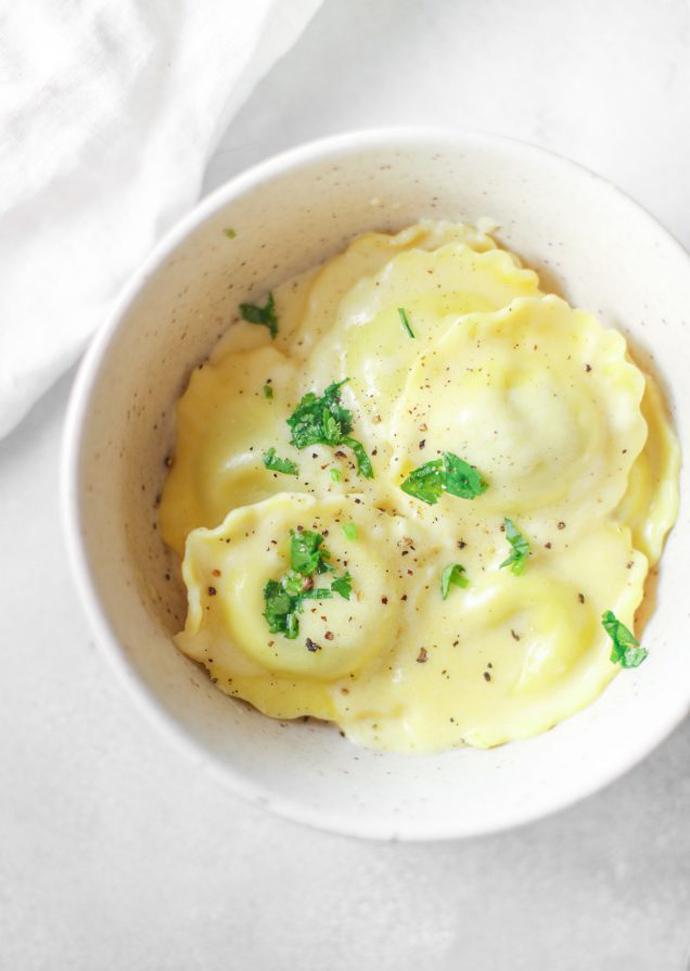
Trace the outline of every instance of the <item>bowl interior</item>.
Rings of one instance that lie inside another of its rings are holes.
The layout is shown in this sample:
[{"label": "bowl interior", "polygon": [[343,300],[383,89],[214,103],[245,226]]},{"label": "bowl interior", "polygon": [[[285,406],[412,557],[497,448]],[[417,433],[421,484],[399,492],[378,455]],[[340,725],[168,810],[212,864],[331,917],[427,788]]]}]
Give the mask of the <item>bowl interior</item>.
[{"label": "bowl interior", "polygon": [[424,132],[390,132],[340,137],[268,162],[220,190],[164,242],[126,296],[114,322],[98,336],[81,373],[68,426],[68,508],[74,557],[87,606],[110,655],[148,705],[181,738],[191,743],[198,758],[237,790],[289,816],[333,830],[383,838],[432,838],[488,832],[530,819],[575,800],[620,774],[656,744],[686,712],[690,698],[690,652],[688,648],[688,510],[684,504],[663,558],[656,608],[643,639],[651,654],[641,669],[621,673],[595,704],[544,735],[488,751],[460,749],[433,756],[407,757],[358,749],[325,724],[274,722],[215,690],[203,671],[176,651],[170,638],[183,624],[185,602],[178,567],[158,537],[156,505],[173,439],[173,407],[193,366],[205,358],[241,299],[260,297],[279,282],[338,251],[355,234],[369,229],[396,230],[423,217],[474,220],[487,216],[499,223],[498,238],[542,274],[545,284],[624,331],[640,359],[659,373],[683,444],[690,407],[690,357],[686,315],[690,307],[690,263],[684,252],[653,220],[614,188],[573,164],[528,147],[499,139]]}]

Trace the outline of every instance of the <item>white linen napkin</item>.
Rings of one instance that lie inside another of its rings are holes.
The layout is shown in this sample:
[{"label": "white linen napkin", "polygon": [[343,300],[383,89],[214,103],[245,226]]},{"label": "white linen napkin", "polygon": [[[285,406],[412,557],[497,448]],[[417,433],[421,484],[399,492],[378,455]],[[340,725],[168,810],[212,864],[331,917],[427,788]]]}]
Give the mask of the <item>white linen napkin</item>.
[{"label": "white linen napkin", "polygon": [[0,436],[7,434],[64,369],[74,361],[111,306],[120,287],[163,232],[197,200],[207,160],[232,117],[265,72],[294,43],[322,0],[34,0],[13,4],[3,16],[0,32],[0,297]]}]

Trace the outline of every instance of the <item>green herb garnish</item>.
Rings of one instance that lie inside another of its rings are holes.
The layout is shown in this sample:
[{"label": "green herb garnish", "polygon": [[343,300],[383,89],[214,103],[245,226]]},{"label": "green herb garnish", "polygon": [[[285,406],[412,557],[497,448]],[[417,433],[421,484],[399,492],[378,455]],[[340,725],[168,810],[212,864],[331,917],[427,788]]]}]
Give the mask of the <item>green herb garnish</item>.
[{"label": "green herb garnish", "polygon": [[366,478],[374,478],[374,474],[372,465],[368,455],[362,443],[355,439],[350,437],[342,438],[342,443],[351,449],[355,456],[357,464],[357,470],[359,474]]},{"label": "green herb garnish", "polygon": [[406,493],[430,505],[435,504],[444,492],[463,498],[472,499],[482,494],[489,487],[476,468],[450,452],[444,452],[442,458],[433,460],[413,470],[401,485],[401,489]]},{"label": "green herb garnish", "polygon": [[504,522],[506,537],[511,547],[510,555],[500,564],[500,568],[509,567],[515,575],[519,575],[524,569],[527,558],[530,554],[530,548],[529,544],[522,534],[518,531],[512,520],[508,518],[504,518]]},{"label": "green herb garnish", "polygon": [[356,527],[354,523],[349,522],[342,525],[343,532],[348,540],[356,540],[358,535]]},{"label": "green herb garnish", "polygon": [[273,399],[273,388],[271,384],[267,382],[263,387],[263,393],[266,399]]},{"label": "green herb garnish", "polygon": [[297,476],[298,474],[298,468],[296,464],[290,460],[277,457],[275,448],[271,448],[262,455],[264,466],[271,471],[283,473],[283,474]]},{"label": "green herb garnish", "polygon": [[315,600],[332,599],[332,591],[328,588],[314,588],[293,594],[289,593],[285,585],[288,575],[280,582],[269,579],[264,588],[265,609],[263,614],[269,626],[270,633],[282,633],[288,639],[295,639],[299,632],[299,623],[298,614],[302,607],[303,601],[311,599]]},{"label": "green herb garnish", "polygon": [[640,665],[648,655],[648,651],[640,646],[640,642],[636,639],[630,630],[620,621],[616,617],[612,611],[608,610],[602,614],[602,625],[611,638],[613,645],[610,659],[612,663],[620,663],[623,668],[634,668]]},{"label": "green herb garnish", "polygon": [[469,582],[465,575],[465,568],[460,564],[450,564],[443,570],[441,581],[441,589],[442,597],[445,601],[449,594],[451,585],[457,586],[463,588],[468,586]]},{"label": "green herb garnish", "polygon": [[335,482],[341,482],[341,474],[339,469],[335,467],[331,467],[330,471],[330,475],[331,479]]},{"label": "green herb garnish", "polygon": [[291,531],[291,539],[290,552],[292,569],[303,576],[309,576],[315,572],[324,573],[333,569],[326,561],[330,559],[330,552],[322,547],[323,539],[321,534],[307,530]]},{"label": "green herb garnish", "polygon": [[297,636],[299,625],[296,614],[298,607],[297,599],[287,593],[279,581],[269,580],[265,585],[263,593],[265,604],[264,616],[268,624],[270,633],[282,633],[289,639],[293,639]]},{"label": "green herb garnish", "polygon": [[236,238],[237,234],[235,230],[234,229],[229,227],[229,228],[224,229],[224,234],[225,234],[227,238],[232,239]]},{"label": "green herb garnish", "polygon": [[402,491],[430,505],[436,504],[445,489],[445,473],[442,459],[435,459],[413,470],[401,485]]},{"label": "green herb garnish", "polygon": [[333,580],[331,587],[332,590],[340,594],[344,599],[349,600],[352,588],[351,585],[351,575],[347,571],[342,577],[338,577]]},{"label": "green herb garnish", "polygon": [[328,562],[331,553],[323,546],[323,535],[307,530],[291,531],[290,554],[291,569],[279,581],[271,579],[265,585],[263,594],[265,605],[263,613],[271,633],[281,633],[288,639],[295,639],[299,632],[299,614],[305,601],[332,599],[335,592],[348,601],[352,590],[350,573],[346,572],[343,576],[333,578],[331,587],[316,587],[313,576],[327,572],[333,572],[333,568]]},{"label": "green herb garnish", "polygon": [[340,382],[335,382],[328,386],[322,395],[318,396],[313,392],[307,393],[300,401],[292,416],[286,420],[292,433],[291,444],[300,449],[317,444],[322,444],[334,447],[342,445],[350,448],[355,453],[358,473],[366,478],[374,478],[371,462],[362,444],[356,439],[349,437],[349,433],[352,429],[352,413],[340,404],[340,388],[347,382],[347,378]]},{"label": "green herb garnish", "polygon": [[274,298],[272,293],[269,293],[266,304],[263,308],[253,304],[247,303],[240,303],[239,308],[243,319],[254,324],[264,325],[269,329],[272,339],[276,338],[278,331],[278,319],[276,315]]},{"label": "green herb garnish", "polygon": [[488,486],[476,468],[452,453],[447,452],[443,455],[445,467],[445,488],[448,493],[463,498],[472,499],[485,492]]},{"label": "green herb garnish", "polygon": [[415,338],[415,335],[411,327],[406,310],[403,308],[398,308],[398,313],[400,317],[401,322],[403,326],[410,338]]}]

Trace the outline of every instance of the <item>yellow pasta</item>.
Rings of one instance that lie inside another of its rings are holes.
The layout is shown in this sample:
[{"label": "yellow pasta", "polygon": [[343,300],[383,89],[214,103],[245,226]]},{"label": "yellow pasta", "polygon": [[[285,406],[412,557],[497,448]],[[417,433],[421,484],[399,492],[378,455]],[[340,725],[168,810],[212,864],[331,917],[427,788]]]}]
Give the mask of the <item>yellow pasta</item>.
[{"label": "yellow pasta", "polygon": [[[421,223],[394,235],[367,233],[325,264],[283,284],[274,294],[278,334],[246,320],[231,327],[206,363],[194,372],[178,406],[175,460],[163,492],[159,518],[164,539],[182,558],[189,605],[185,630],[176,638],[179,649],[206,667],[218,688],[279,719],[307,715],[334,722],[354,743],[386,750],[426,752],[463,744],[486,747],[543,732],[595,699],[621,667],[611,659],[612,641],[600,621],[607,610],[632,630],[649,568],[656,563],[677,512],[679,449],[657,385],[632,362],[622,335],[540,288],[538,277],[484,233],[459,223]],[[346,433],[307,445],[288,423],[306,393],[319,398],[330,385],[335,417],[347,409]]]}]

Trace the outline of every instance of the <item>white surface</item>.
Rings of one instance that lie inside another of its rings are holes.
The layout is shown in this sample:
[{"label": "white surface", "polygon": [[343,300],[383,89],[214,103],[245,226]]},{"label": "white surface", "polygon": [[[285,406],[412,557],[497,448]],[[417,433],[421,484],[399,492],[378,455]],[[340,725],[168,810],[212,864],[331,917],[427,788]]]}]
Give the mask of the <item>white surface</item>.
[{"label": "white surface", "polygon": [[[94,649],[65,567],[57,516],[57,458],[67,384],[64,380],[0,449],[0,519],[3,539],[4,589],[0,636],[5,658],[0,700],[0,967],[9,971],[62,967],[122,971],[249,969],[408,969],[546,971],[684,971],[690,937],[690,726],[688,722],[644,764],[610,789],[557,817],[505,836],[431,847],[360,844],[307,831],[254,810],[227,795],[158,737],[132,706]],[[268,153],[308,137],[357,125],[420,121],[469,125],[518,135],[560,150],[620,182],[689,245],[690,13],[682,0],[651,5],[644,0],[472,4],[455,0],[328,0],[296,48],[261,84],[223,141],[207,177],[208,187]]]},{"label": "white surface", "polygon": [[[690,579],[690,509],[682,502],[664,556],[654,614],[643,635],[651,656],[642,668],[616,678],[603,697],[550,733],[483,752],[466,747],[418,759],[357,748],[343,741],[332,726],[277,722],[229,701],[171,646],[171,635],[182,627],[184,591],[152,520],[172,439],[172,406],[194,363],[203,360],[217,341],[220,324],[244,294],[252,298],[339,248],[355,233],[383,227],[402,229],[423,217],[458,213],[471,223],[492,215],[501,220],[500,238],[577,305],[595,309],[606,323],[622,326],[633,345],[654,353],[655,365],[670,388],[680,445],[689,449],[686,416],[690,411],[690,349],[685,334],[690,295],[690,257],[659,224],[606,181],[555,155],[498,136],[450,134],[444,130],[398,128],[333,137],[308,144],[250,169],[203,202],[155,251],[133,280],[91,349],[79,377],[66,428],[66,504],[71,556],[96,637],[140,704],[158,718],[173,740],[190,746],[235,791],[287,817],[335,832],[393,839],[434,839],[485,834],[537,819],[598,789],[641,760],[684,719],[690,707],[690,635],[685,602]],[[237,238],[230,243],[222,235],[225,225],[237,228]]]},{"label": "white surface", "polygon": [[[4,269],[0,299],[0,435],[7,433],[54,380],[75,360],[123,284],[163,232],[195,203],[206,164],[226,126],[258,81],[295,40],[322,0],[204,0],[127,0],[35,1],[29,5],[15,5],[0,34],[0,64],[3,70],[3,97],[0,103],[0,183],[4,188],[0,212],[0,263]],[[36,268],[41,266],[41,285],[36,287]]]}]

